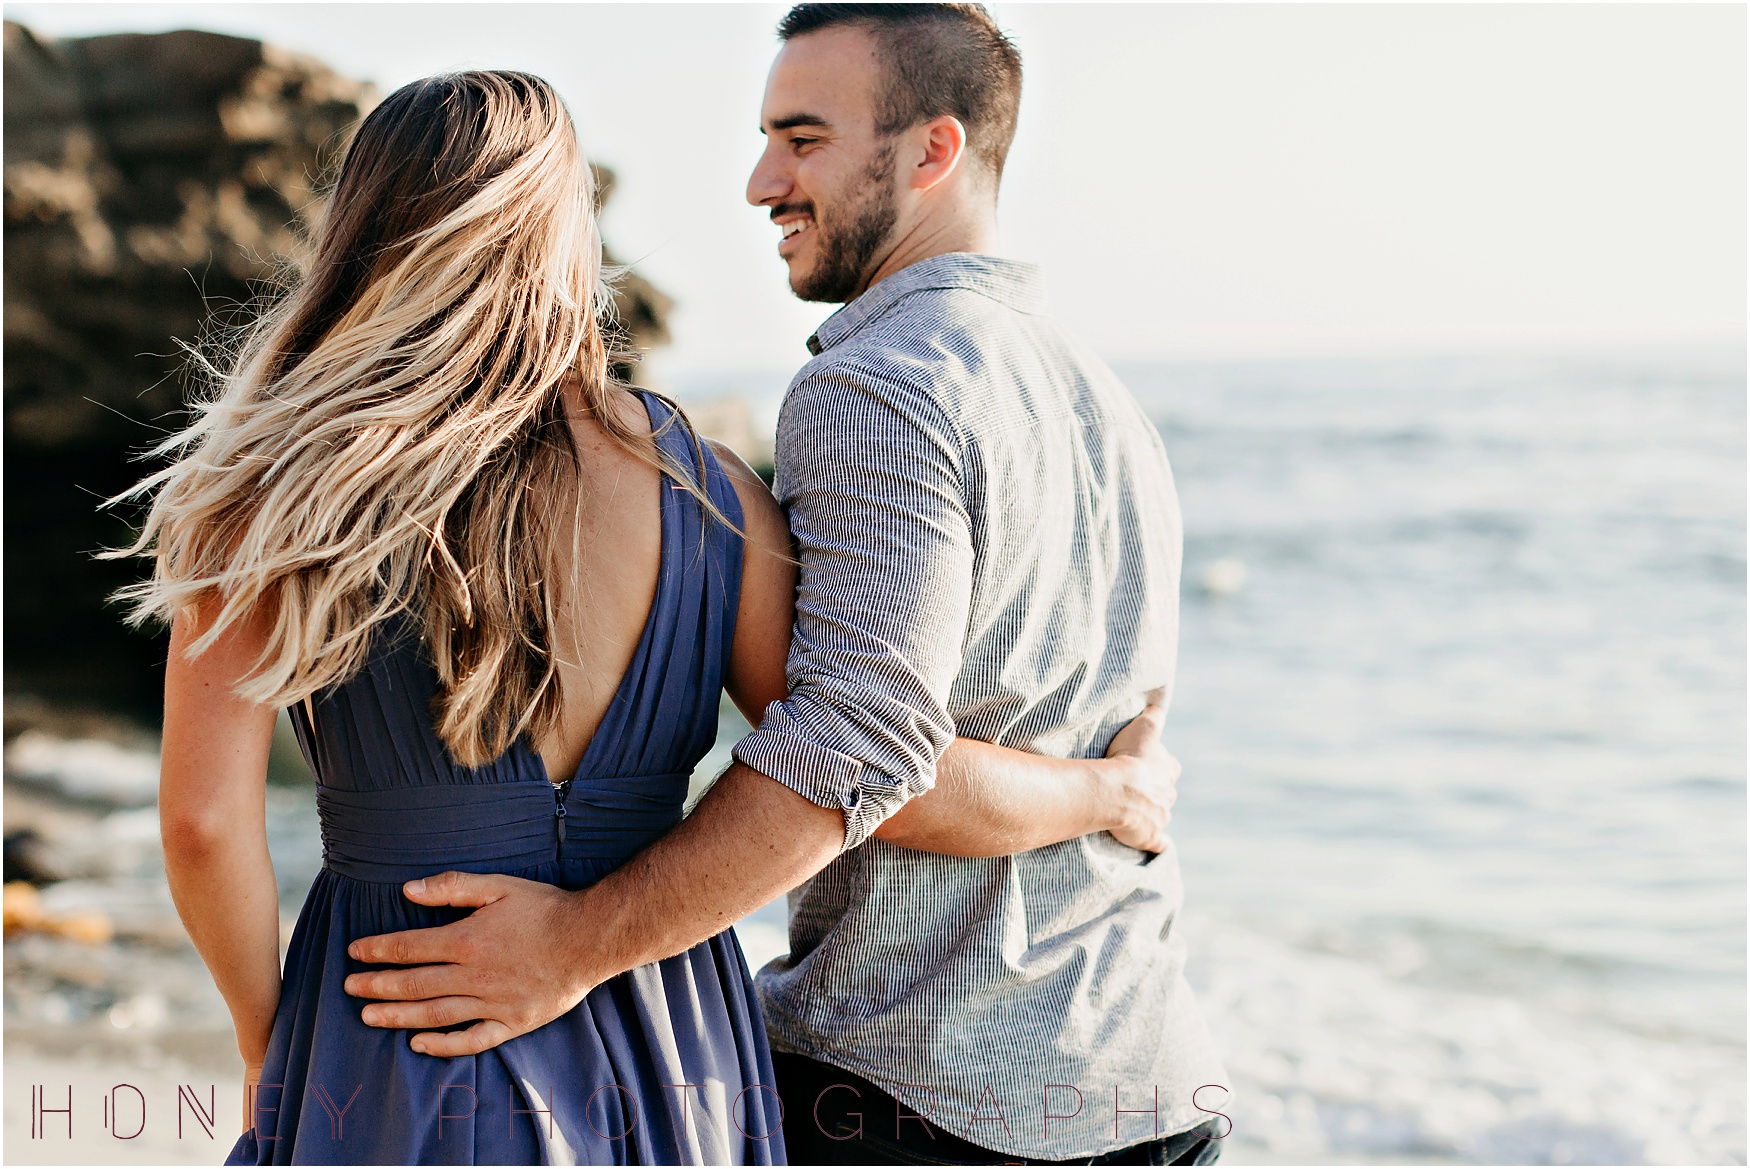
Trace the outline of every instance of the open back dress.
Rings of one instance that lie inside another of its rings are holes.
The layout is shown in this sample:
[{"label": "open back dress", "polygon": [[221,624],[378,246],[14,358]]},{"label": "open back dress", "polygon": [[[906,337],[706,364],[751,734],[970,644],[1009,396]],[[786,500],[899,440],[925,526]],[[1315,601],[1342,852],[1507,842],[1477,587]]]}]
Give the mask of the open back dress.
[{"label": "open back dress", "polygon": [[[563,1017],[479,1055],[445,1059],[412,1052],[409,1031],[372,1028],[359,1015],[366,1002],[343,991],[348,974],[373,968],[348,957],[347,946],[360,937],[445,924],[467,916],[468,908],[421,907],[402,896],[402,882],[448,870],[509,874],[574,890],[593,883],[680,821],[691,770],[712,746],[740,591],[742,540],[665,474],[661,502],[661,565],[656,595],[632,661],[572,779],[555,786],[526,738],[482,768],[453,763],[433,728],[437,677],[413,623],[405,620],[379,635],[362,672],[291,711],[299,742],[315,776],[325,858],[292,935],[252,1127],[234,1145],[229,1164],[783,1164],[784,1152],[766,1032],[734,931],[605,982]],[[642,395],[659,443],[685,466],[699,465],[693,437],[660,398]],[[733,486],[707,448],[701,478],[715,506],[740,528],[742,512]]]}]

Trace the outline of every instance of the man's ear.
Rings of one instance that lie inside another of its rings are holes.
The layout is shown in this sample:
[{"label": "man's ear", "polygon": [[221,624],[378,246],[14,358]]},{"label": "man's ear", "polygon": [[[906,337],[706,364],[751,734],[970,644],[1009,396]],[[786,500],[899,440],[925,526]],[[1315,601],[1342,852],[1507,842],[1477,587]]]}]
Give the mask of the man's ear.
[{"label": "man's ear", "polygon": [[966,163],[967,140],[965,128],[959,120],[951,115],[941,115],[914,129],[914,141],[921,150],[914,154],[909,183],[914,190],[927,191],[937,186]]}]

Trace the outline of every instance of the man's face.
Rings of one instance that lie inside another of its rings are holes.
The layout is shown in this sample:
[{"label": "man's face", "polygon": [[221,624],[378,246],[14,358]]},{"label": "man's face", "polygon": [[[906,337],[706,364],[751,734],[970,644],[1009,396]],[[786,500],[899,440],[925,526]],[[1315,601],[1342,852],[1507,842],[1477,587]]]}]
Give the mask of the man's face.
[{"label": "man's face", "polygon": [[790,288],[803,301],[844,302],[860,293],[896,220],[893,143],[875,134],[875,97],[880,78],[875,41],[861,29],[836,27],[802,35],[785,43],[771,69],[761,111],[761,128],[767,138],[767,146],[748,183],[748,202],[767,207],[783,233],[777,251],[788,267]]}]

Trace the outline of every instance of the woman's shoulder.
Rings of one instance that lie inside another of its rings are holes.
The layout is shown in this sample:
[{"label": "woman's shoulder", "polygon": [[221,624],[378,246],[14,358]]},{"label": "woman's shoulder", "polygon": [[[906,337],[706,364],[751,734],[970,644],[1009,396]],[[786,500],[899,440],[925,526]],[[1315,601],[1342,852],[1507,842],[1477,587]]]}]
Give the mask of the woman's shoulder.
[{"label": "woman's shoulder", "polygon": [[745,460],[729,446],[721,441],[701,435],[701,440],[736,486],[738,493],[744,494],[748,490],[756,488],[770,499],[770,492],[766,488],[764,482]]},{"label": "woman's shoulder", "polygon": [[[787,521],[766,483],[734,449],[720,441],[700,434],[680,407],[657,394],[636,389],[636,397],[651,411],[659,441],[671,434],[682,436],[668,439],[670,454],[680,454],[676,443],[690,447],[695,436],[733,491],[741,513],[739,519],[745,535],[764,546],[789,548],[789,534]],[[673,432],[661,423],[669,419],[679,428]],[[710,473],[707,469],[707,487],[714,492],[721,489],[709,487]]]},{"label": "woman's shoulder", "polygon": [[713,455],[734,488],[743,513],[744,528],[746,536],[768,545],[780,542],[787,547],[789,539],[787,521],[767,485],[743,458],[727,445],[715,439],[704,438],[703,442]]}]

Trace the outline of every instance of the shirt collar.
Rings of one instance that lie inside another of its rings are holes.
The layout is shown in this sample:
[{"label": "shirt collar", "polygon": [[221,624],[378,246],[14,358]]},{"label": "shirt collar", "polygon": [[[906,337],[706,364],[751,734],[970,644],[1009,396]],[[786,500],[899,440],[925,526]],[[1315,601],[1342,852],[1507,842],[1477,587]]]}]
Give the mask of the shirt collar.
[{"label": "shirt collar", "polygon": [[845,340],[905,296],[920,290],[962,288],[980,292],[1015,310],[1028,313],[1044,312],[1045,304],[1043,274],[1037,265],[983,254],[958,252],[934,255],[890,275],[832,314],[807,340],[808,350],[816,356]]}]

